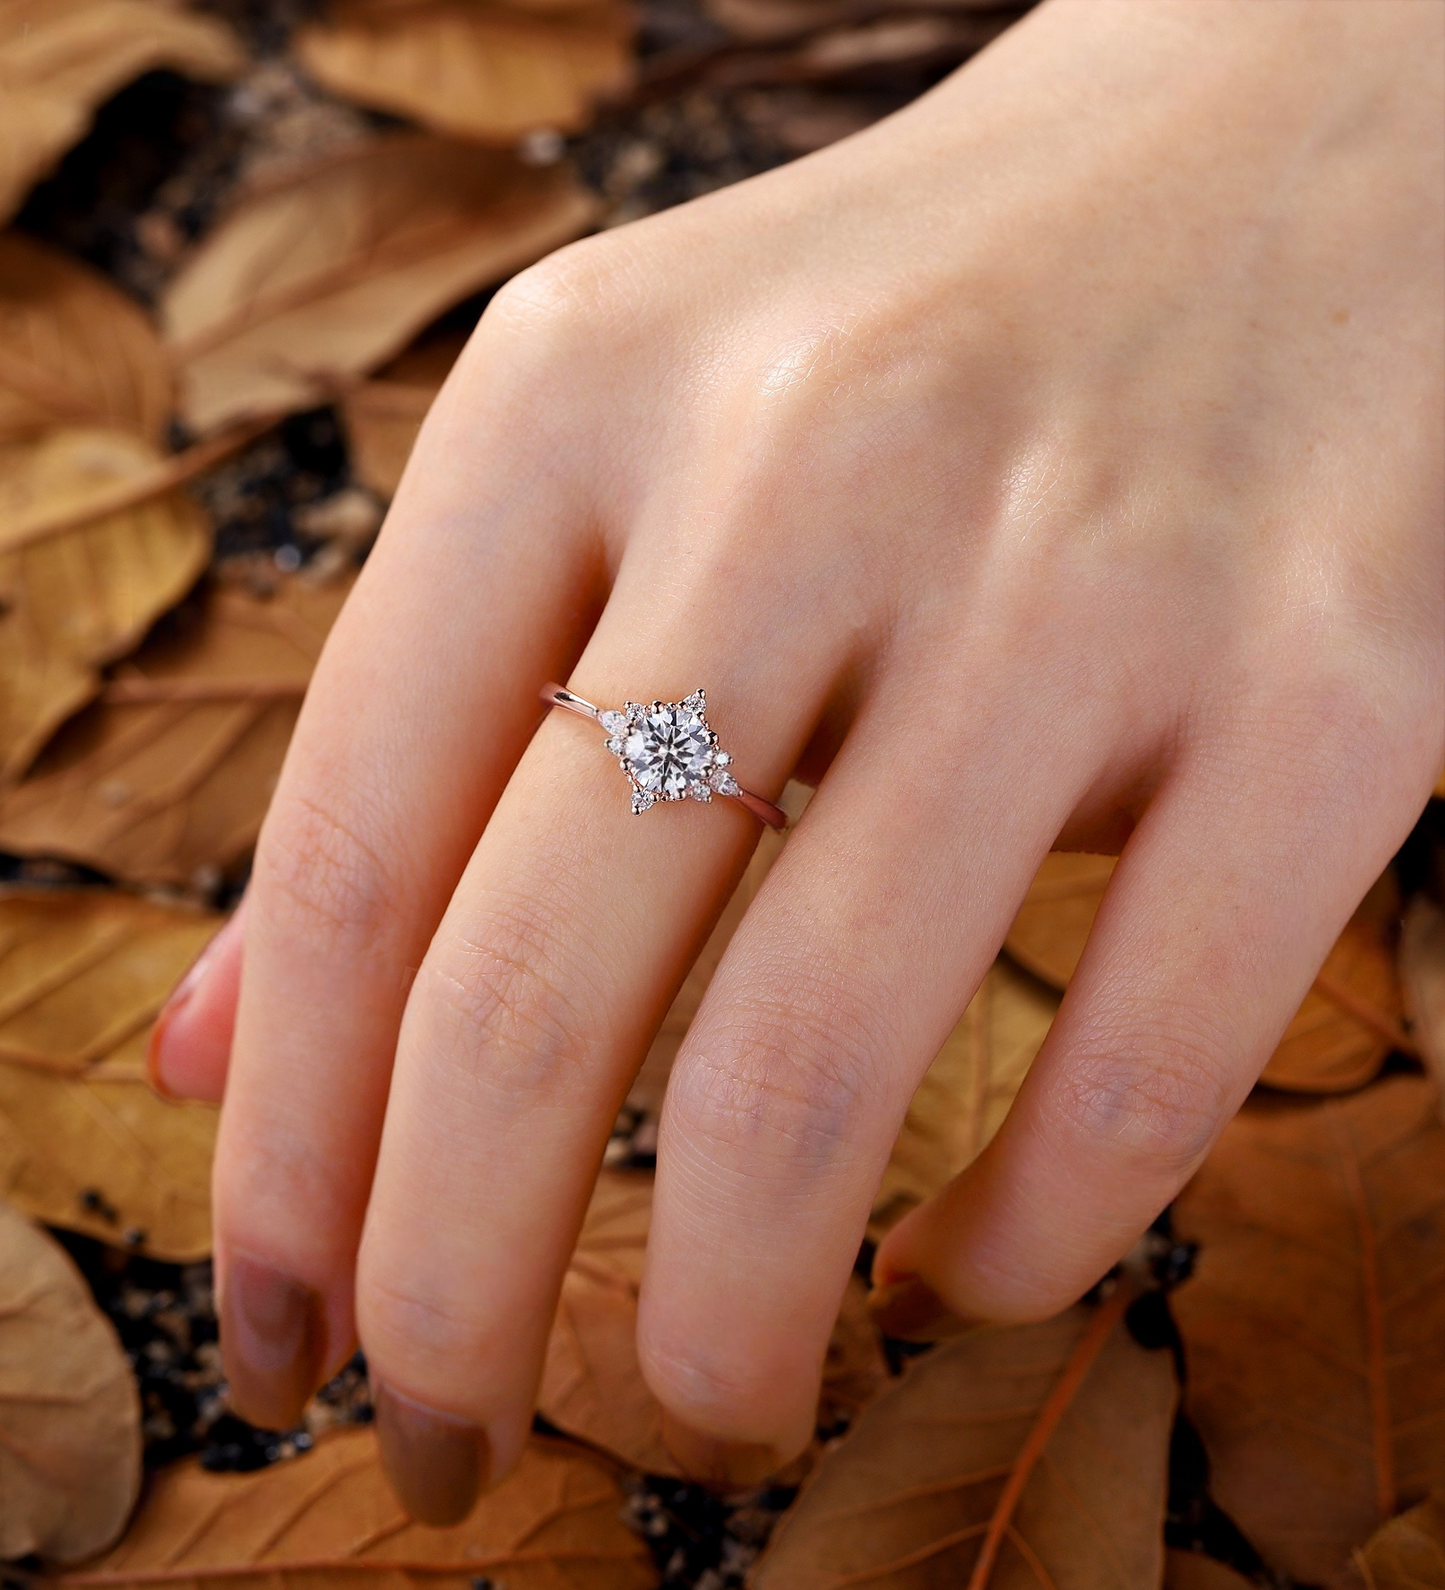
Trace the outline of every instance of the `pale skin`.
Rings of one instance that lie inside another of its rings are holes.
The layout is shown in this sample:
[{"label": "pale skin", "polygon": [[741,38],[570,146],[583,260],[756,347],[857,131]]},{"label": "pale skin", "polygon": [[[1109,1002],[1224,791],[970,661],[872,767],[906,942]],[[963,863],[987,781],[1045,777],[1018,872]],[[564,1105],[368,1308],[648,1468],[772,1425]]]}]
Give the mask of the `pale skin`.
[{"label": "pale skin", "polygon": [[493,302],[428,420],[380,539],[320,661],[259,847],[244,913],[178,998],[155,1049],[157,1078],[174,1093],[224,1100],[214,1186],[224,1348],[241,1412],[280,1425],[361,1340],[379,1387],[382,1444],[395,1486],[418,1517],[452,1518],[513,1465],[525,1439],[558,1286],[615,1113],[656,1026],[759,834],[733,802],[666,804],[638,818],[597,730],[537,703],[549,677],[600,703],[679,698],[700,685],[742,782],[772,799],[795,770],[819,790],[729,947],[669,1083],[639,1324],[639,1358],[680,1462],[717,1482],[755,1478],[806,1443],[823,1351],[889,1149],[914,1088],[977,986],[1050,847],[1123,852],[1064,1007],[1003,1128],[976,1164],[882,1243],[874,1280],[977,1319],[1035,1320],[1070,1304],[1116,1262],[1191,1174],[1253,1083],[1343,922],[1411,827],[1445,758],[1444,9],[1425,0],[1052,0],[901,115],[790,167],[566,249],[514,280]]}]

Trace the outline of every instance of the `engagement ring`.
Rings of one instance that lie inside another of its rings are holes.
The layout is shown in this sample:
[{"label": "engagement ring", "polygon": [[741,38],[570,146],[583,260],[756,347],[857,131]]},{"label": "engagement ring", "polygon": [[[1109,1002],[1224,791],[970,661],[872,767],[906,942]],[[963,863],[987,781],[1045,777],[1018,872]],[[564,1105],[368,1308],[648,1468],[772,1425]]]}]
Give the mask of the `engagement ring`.
[{"label": "engagement ring", "polygon": [[606,748],[615,755],[632,789],[631,808],[639,816],[660,801],[696,800],[708,803],[715,794],[736,800],[763,822],[780,831],[787,825],[786,814],[777,806],[740,786],[731,769],[732,757],[718,745],[718,738],[707,723],[705,693],[701,688],[679,702],[626,703],[621,710],[601,709],[556,684],[547,684],[541,697],[548,706],[563,708],[597,722],[607,734]]}]

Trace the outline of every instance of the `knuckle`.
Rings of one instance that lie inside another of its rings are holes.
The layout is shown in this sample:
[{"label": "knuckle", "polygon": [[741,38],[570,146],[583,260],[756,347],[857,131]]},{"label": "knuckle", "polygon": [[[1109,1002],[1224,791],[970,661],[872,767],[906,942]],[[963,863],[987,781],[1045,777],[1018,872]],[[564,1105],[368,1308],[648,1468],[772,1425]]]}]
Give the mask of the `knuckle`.
[{"label": "knuckle", "polygon": [[785,1163],[822,1164],[833,1160],[858,1138],[858,1123],[877,1110],[884,1089],[877,1003],[871,1004],[839,979],[795,973],[783,998],[754,992],[689,1044],[678,1064],[675,1109],[686,1119],[688,1132],[734,1155],[741,1148]]},{"label": "knuckle", "polygon": [[420,1390],[433,1386],[449,1391],[456,1385],[458,1365],[475,1366],[486,1361],[492,1328],[480,1315],[427,1285],[369,1267],[357,1284],[357,1329],[369,1361],[381,1369],[404,1365],[407,1382]]},{"label": "knuckle", "polygon": [[570,1092],[590,1069],[588,1062],[606,1040],[604,1002],[574,956],[564,956],[555,920],[533,905],[516,902],[496,907],[472,923],[467,936],[453,939],[442,952],[429,956],[421,974],[426,997],[443,1022],[452,1052],[466,1056],[472,1073],[490,1092],[519,1105]]},{"label": "knuckle", "polygon": [[490,300],[482,323],[492,334],[521,343],[531,356],[555,342],[568,349],[580,341],[591,341],[618,320],[624,275],[617,249],[608,238],[591,238],[564,247],[512,277]]},{"label": "knuckle", "polygon": [[344,800],[320,799],[294,791],[268,824],[256,857],[254,889],[271,918],[292,931],[298,942],[313,942],[318,934],[327,945],[342,943],[358,951],[373,946],[394,918],[400,892],[378,846],[367,836],[363,822]]},{"label": "knuckle", "polygon": [[1173,1025],[1153,1031],[1134,1026],[1126,1039],[1111,1043],[1105,1034],[1075,1055],[1061,1086],[1064,1118],[1074,1132],[1126,1159],[1129,1170],[1149,1180],[1177,1185],[1198,1166],[1235,1101],[1228,1044],[1195,1021],[1188,1027]]}]

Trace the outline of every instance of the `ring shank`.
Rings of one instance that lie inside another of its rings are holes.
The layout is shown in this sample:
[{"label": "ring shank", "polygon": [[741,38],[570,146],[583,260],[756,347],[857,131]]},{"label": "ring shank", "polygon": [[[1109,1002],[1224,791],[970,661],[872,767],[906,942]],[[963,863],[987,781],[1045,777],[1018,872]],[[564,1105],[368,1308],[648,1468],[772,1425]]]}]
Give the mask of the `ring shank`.
[{"label": "ring shank", "polygon": [[[736,794],[724,795],[720,792],[715,792],[720,798],[733,799],[743,806],[755,817],[771,828],[780,831],[787,827],[788,818],[781,808],[739,785]],[[545,705],[563,709],[596,722],[600,709],[583,698],[555,683],[549,682],[541,691],[541,698]]]}]

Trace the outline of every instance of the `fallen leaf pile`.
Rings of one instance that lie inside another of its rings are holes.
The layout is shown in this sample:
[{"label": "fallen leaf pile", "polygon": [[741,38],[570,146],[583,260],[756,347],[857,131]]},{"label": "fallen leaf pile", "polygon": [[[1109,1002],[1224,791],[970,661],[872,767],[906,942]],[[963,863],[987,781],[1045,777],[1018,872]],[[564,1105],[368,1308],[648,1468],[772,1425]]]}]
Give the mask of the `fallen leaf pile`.
[{"label": "fallen leaf pile", "polygon": [[[437,391],[457,361],[487,291],[560,244],[830,141],[905,101],[997,33],[1021,9],[962,0],[661,0],[640,20],[625,0],[337,0],[190,6],[180,0],[0,0],[0,910],[0,1557],[37,1590],[53,1587],[434,1585],[469,1590],[1216,1590],[1445,1590],[1445,806],[1422,818],[1420,859],[1392,867],[1346,926],[1252,1096],[1181,1197],[1117,1271],[1057,1319],[1006,1328],[947,1321],[933,1341],[884,1339],[866,1277],[872,1246],[984,1152],[1046,1041],[1110,882],[1112,857],[1050,855],[1001,950],[915,1094],[881,1181],[823,1365],[812,1446],[760,1490],[716,1498],[678,1472],[635,1348],[660,1113],[671,1067],[732,934],[786,841],[768,833],[668,1013],[622,1110],[566,1273],[546,1350],[535,1435],[517,1471],[456,1527],[428,1529],[404,1517],[382,1477],[361,1361],[321,1392],[295,1432],[254,1432],[225,1403],[208,1266],[214,1109],[160,1098],[146,1081],[145,1048],[168,994],[234,907],[312,672]],[[202,147],[165,149],[163,177],[141,198],[77,178],[102,159],[117,96],[181,106]],[[790,785],[782,801],[797,820],[809,791]]]}]

